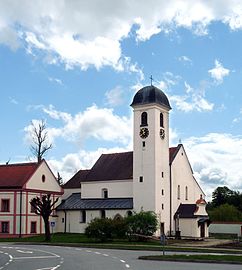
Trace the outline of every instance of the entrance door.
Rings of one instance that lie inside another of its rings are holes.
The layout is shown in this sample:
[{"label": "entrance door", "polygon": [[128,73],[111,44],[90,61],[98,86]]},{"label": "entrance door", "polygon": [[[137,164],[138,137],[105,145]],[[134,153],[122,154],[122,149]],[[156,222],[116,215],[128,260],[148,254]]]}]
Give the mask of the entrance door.
[{"label": "entrance door", "polygon": [[200,226],[200,237],[203,238],[205,237],[205,223],[202,223]]}]

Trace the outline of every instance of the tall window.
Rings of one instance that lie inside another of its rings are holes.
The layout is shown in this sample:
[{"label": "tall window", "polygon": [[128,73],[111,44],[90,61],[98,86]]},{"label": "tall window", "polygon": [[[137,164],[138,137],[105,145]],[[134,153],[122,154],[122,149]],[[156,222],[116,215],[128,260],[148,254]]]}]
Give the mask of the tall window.
[{"label": "tall window", "polygon": [[102,198],[108,198],[108,189],[104,188],[102,190]]},{"label": "tall window", "polygon": [[164,113],[160,113],[160,127],[164,127],[163,114]]},{"label": "tall window", "polygon": [[10,212],[10,199],[2,199],[1,204],[1,212]]},{"label": "tall window", "polygon": [[36,233],[37,231],[37,225],[36,221],[31,221],[30,232],[31,233]]},{"label": "tall window", "polygon": [[101,218],[104,218],[102,219],[106,218],[106,215],[105,210],[101,210]]},{"label": "tall window", "polygon": [[177,199],[180,200],[180,185],[178,185],[177,192]]},{"label": "tall window", "polygon": [[83,209],[80,213],[80,223],[86,223],[86,211],[84,210]]},{"label": "tall window", "polygon": [[1,233],[9,233],[9,222],[8,221],[5,221],[1,222]]},{"label": "tall window", "polygon": [[188,200],[188,187],[186,185],[185,190],[185,200]]},{"label": "tall window", "polygon": [[35,209],[30,203],[30,211],[31,213],[35,213]]},{"label": "tall window", "polygon": [[148,119],[147,112],[143,112],[141,115],[141,126],[148,126]]}]

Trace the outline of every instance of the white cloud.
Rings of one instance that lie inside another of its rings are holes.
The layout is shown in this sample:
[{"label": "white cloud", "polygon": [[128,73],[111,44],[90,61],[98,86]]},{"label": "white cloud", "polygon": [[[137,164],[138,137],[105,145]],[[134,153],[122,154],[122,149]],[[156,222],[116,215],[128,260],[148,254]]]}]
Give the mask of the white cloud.
[{"label": "white cloud", "polygon": [[185,112],[198,111],[200,112],[205,111],[209,111],[213,110],[214,104],[209,102],[205,98],[205,94],[203,89],[201,90],[197,89],[199,90],[193,89],[186,81],[185,84],[185,95],[173,95],[169,97],[171,101],[175,103],[177,109]]},{"label": "white cloud", "polygon": [[50,77],[47,79],[51,82],[54,82],[60,85],[64,85],[63,84],[62,80],[57,78]]},{"label": "white cloud", "polygon": [[218,83],[222,83],[224,77],[229,75],[230,71],[229,69],[224,68],[222,64],[217,60],[215,60],[215,67],[213,68],[208,71],[213,79]]},{"label": "white cloud", "polygon": [[182,57],[181,55],[178,59],[179,61],[185,63],[183,64],[188,64],[189,62],[190,66],[192,64],[192,60],[188,57],[184,55]]},{"label": "white cloud", "polygon": [[117,70],[124,70],[125,57],[122,52],[121,44],[124,39],[129,37],[132,30],[137,40],[144,41],[148,39],[162,31],[168,33],[178,27],[184,27],[199,35],[207,35],[209,25],[214,21],[220,21],[226,24],[233,30],[242,29],[242,6],[240,1],[233,0],[197,1],[181,0],[161,1],[157,0],[145,1],[134,1],[124,0],[119,2],[110,0],[103,1],[93,0],[88,2],[63,0],[59,1],[47,1],[37,0],[33,2],[26,0],[17,1],[10,0],[8,1],[0,1],[0,42],[15,49],[19,46],[25,46],[27,51],[35,55],[40,51],[45,53],[44,59],[49,63],[55,64],[61,62],[65,64],[67,68],[79,67],[84,70],[92,66],[98,69],[104,66],[110,66]]},{"label": "white cloud", "polygon": [[115,87],[115,88],[110,90],[105,93],[106,101],[107,105],[111,106],[111,107],[115,106],[119,106],[119,105],[123,104],[124,99],[123,95],[124,93],[121,87],[119,86]]},{"label": "white cloud", "polygon": [[[132,117],[128,118],[119,116],[114,114],[112,109],[103,108],[99,108],[95,105],[88,107],[84,112],[80,112],[73,116],[69,113],[58,111],[51,105],[48,107],[37,107],[42,109],[50,118],[61,121],[61,126],[57,128],[48,128],[48,133],[50,141],[54,142],[57,137],[60,137],[67,141],[75,143],[82,144],[89,138],[93,138],[99,140],[112,142],[119,143],[125,145],[129,144],[132,139],[132,129],[129,127],[132,126]],[[29,127],[25,127],[25,132],[29,131]]]},{"label": "white cloud", "polygon": [[69,180],[75,173],[81,169],[90,169],[101,155],[101,154],[114,153],[129,151],[131,150],[130,145],[126,146],[128,147],[122,148],[108,148],[110,149],[104,148],[98,148],[97,150],[93,151],[87,151],[83,150],[79,152],[75,153],[70,153],[65,156],[60,160],[50,159],[49,158],[48,163],[53,171],[54,173],[59,172],[65,182]]},{"label": "white cloud", "polygon": [[185,140],[183,143],[187,152],[196,177],[199,181],[209,196],[211,196],[211,193],[217,186],[221,186],[225,185],[234,190],[238,190],[242,191],[242,175],[241,166],[242,160],[241,156],[242,148],[242,136],[233,136],[230,134],[225,134],[211,133],[201,137],[191,137]]}]

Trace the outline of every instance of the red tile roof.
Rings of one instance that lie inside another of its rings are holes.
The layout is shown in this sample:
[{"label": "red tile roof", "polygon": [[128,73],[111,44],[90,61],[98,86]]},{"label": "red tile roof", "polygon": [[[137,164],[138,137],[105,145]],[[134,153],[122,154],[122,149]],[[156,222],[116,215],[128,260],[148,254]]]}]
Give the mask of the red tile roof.
[{"label": "red tile roof", "polygon": [[0,165],[0,188],[21,188],[29,179],[38,167],[38,163],[20,163],[18,164],[17,164]]}]

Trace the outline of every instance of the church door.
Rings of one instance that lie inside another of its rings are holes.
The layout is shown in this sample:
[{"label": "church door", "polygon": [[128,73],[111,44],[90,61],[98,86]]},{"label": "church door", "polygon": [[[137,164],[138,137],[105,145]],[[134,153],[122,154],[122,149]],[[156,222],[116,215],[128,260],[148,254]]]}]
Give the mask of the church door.
[{"label": "church door", "polygon": [[200,237],[203,238],[205,237],[205,223],[202,223],[200,226]]}]

